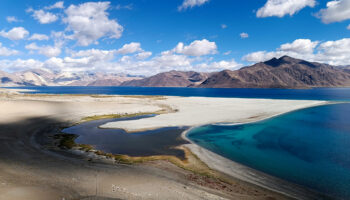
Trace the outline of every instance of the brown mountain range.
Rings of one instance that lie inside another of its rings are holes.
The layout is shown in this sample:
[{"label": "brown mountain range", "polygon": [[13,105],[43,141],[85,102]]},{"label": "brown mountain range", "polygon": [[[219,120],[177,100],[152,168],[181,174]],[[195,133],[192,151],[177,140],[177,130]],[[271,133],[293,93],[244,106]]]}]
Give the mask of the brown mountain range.
[{"label": "brown mountain range", "polygon": [[191,87],[196,86],[200,84],[207,79],[210,74],[208,73],[202,73],[191,71],[187,72],[175,71],[168,71],[170,72],[165,72],[157,74],[153,76],[138,80],[136,80],[126,81],[119,85],[122,86],[128,86],[149,87]]},{"label": "brown mountain range", "polygon": [[248,67],[244,67],[235,71],[225,70],[217,73],[209,77],[209,78],[199,85],[199,87],[218,88],[300,88],[323,87],[343,87],[350,86],[350,72],[347,70],[325,64],[313,62],[309,62],[287,56],[284,56],[279,59],[275,58],[265,62],[258,63]]},{"label": "brown mountain range", "polygon": [[288,56],[284,56],[278,59],[274,58],[265,62],[261,62],[250,66],[244,67],[236,71],[226,70],[219,72],[205,73],[190,71],[186,72],[178,71],[172,71],[160,73],[146,78],[132,76],[120,74],[94,73],[82,72],[84,73],[56,72],[58,73],[42,69],[34,69],[21,72],[9,73],[0,71],[0,86],[40,86],[44,85],[51,86],[57,85],[80,86],[124,86],[147,87],[195,87],[218,88],[301,88],[324,87],[350,87],[350,66],[341,66],[337,67],[325,64],[296,59]]}]

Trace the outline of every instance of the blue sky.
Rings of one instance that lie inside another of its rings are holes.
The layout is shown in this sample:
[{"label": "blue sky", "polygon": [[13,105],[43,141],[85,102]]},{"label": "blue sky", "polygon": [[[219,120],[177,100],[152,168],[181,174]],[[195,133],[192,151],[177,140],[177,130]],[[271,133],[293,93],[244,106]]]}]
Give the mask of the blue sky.
[{"label": "blue sky", "polygon": [[337,65],[350,65],[350,0],[256,0],[139,0],[89,1],[76,0],[59,1],[37,0],[33,1],[11,0],[3,0],[0,9],[0,70],[11,72],[33,68],[45,68],[57,71],[100,71],[149,75],[164,71],[173,70],[218,71],[224,69],[237,69],[245,65],[284,55],[288,55],[303,59]]}]

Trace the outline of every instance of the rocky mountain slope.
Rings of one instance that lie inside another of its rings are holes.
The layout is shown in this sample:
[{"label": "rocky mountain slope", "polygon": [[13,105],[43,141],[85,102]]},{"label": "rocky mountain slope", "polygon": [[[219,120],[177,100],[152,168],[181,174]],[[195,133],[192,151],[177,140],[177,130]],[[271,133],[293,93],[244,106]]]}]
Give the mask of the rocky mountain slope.
[{"label": "rocky mountain slope", "polygon": [[199,87],[218,88],[300,88],[323,87],[333,87],[350,86],[350,72],[343,69],[325,64],[310,62],[286,56],[284,56],[278,59],[274,58],[265,62],[258,63],[249,67],[245,67],[235,71],[225,70],[213,75],[203,82]]},{"label": "rocky mountain slope", "polygon": [[168,72],[160,73],[150,77],[138,80],[134,80],[128,81],[122,83],[121,86],[126,86],[157,87],[186,87],[195,86],[200,84],[205,80],[208,78],[209,74],[207,73],[202,73],[191,71],[187,72],[177,71],[172,71]]},{"label": "rocky mountain slope", "polygon": [[65,72],[52,72],[48,70],[40,69],[36,69],[13,73],[9,73],[0,71],[0,86],[75,86],[124,86],[147,87],[195,87],[218,88],[301,88],[324,87],[350,87],[350,66],[337,67],[325,64],[296,59],[288,56],[284,56],[278,59],[274,58],[265,62],[258,63],[251,66],[244,67],[236,71],[226,70],[220,72],[206,73],[191,71],[186,72],[180,71],[172,71],[160,73],[146,78],[122,74],[94,73],[83,72],[79,73]]}]

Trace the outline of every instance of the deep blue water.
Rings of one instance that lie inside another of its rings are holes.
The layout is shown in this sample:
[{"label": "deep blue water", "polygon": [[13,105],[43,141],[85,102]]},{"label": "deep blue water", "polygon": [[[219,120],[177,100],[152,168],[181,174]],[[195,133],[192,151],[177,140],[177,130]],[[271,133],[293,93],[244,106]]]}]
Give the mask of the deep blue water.
[{"label": "deep blue water", "polygon": [[196,143],[225,157],[253,168],[295,183],[306,186],[326,194],[345,199],[350,199],[350,104],[346,104],[338,104],[314,107],[296,111],[266,120],[248,124],[228,126],[210,125],[197,128],[190,131],[187,136]]},{"label": "deep blue water", "polygon": [[165,88],[143,87],[90,87],[68,86],[58,86],[52,87],[41,86],[37,87],[14,87],[12,88],[31,89],[37,90],[31,93],[61,94],[105,94],[128,95],[157,95],[180,96],[191,96],[214,97],[227,97],[250,98],[286,99],[322,100],[337,100],[341,101],[346,100],[350,100],[350,88],[326,88],[304,89],[247,89],[225,88]]}]

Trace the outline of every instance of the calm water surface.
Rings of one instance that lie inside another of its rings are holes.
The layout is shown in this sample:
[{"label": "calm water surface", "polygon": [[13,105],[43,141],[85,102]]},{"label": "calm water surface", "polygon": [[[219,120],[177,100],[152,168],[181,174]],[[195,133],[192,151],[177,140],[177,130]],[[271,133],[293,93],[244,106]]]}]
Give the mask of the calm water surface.
[{"label": "calm water surface", "polygon": [[[110,119],[106,119],[98,120],[82,123],[78,125],[67,128],[62,131],[65,133],[75,134],[79,136],[75,141],[80,144],[88,144],[94,146],[96,149],[101,150],[107,153],[119,154],[123,154],[131,156],[141,156],[164,155],[171,155],[179,157],[180,159],[184,159],[184,153],[182,150],[174,149],[173,147],[189,143],[181,138],[181,133],[186,129],[182,128],[164,128],[155,130],[132,133],[128,133],[121,129],[103,129],[97,128],[101,125],[112,121],[131,120],[135,120],[143,117],[132,117],[134,118]],[[143,116],[147,118],[152,116]]]},{"label": "calm water surface", "polygon": [[336,104],[309,108],[285,114],[271,119],[249,124],[229,126],[210,125],[197,128],[190,131],[187,135],[189,139],[202,146],[225,157],[253,168],[289,181],[312,188],[326,194],[330,194],[337,197],[345,199],[350,199],[350,104]]},{"label": "calm water surface", "polygon": [[175,88],[143,87],[114,87],[110,86],[106,87],[82,86],[40,86],[36,87],[11,87],[14,88],[37,90],[36,91],[28,93],[62,94],[94,94],[127,95],[156,95],[179,96],[190,96],[213,97],[226,97],[249,98],[287,99],[330,100],[350,100],[350,88],[326,88],[304,89],[247,89],[225,88]]}]

